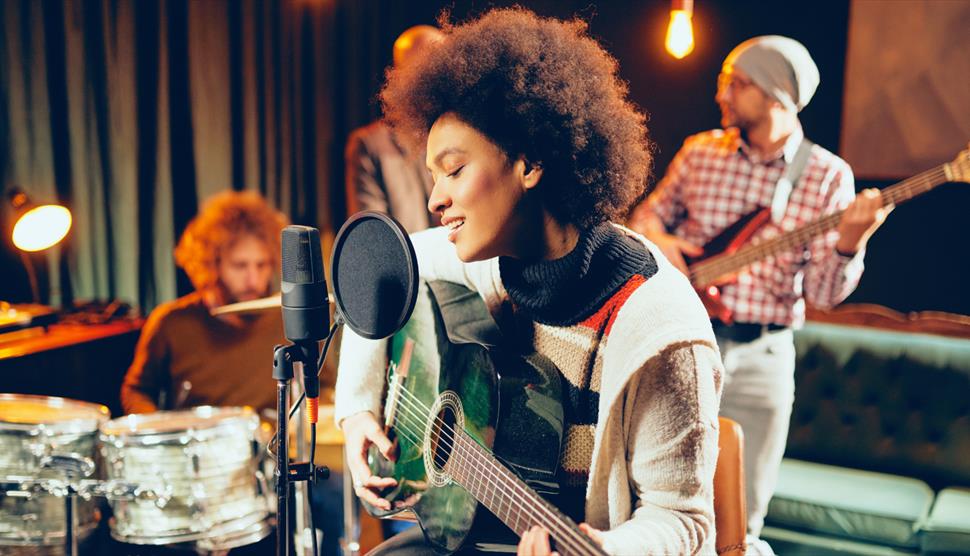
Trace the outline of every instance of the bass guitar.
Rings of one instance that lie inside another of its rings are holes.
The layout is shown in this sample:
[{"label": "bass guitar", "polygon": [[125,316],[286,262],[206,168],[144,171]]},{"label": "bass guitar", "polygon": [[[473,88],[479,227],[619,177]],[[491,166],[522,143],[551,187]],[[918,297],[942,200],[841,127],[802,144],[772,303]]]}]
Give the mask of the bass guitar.
[{"label": "bass guitar", "polygon": [[[759,208],[746,215],[720,233],[703,247],[704,254],[694,258],[687,258],[688,275],[710,315],[728,324],[732,321],[730,309],[721,301],[718,286],[730,283],[737,274],[753,263],[769,258],[779,253],[805,247],[812,239],[837,227],[844,211],[834,212],[793,230],[763,241],[750,241],[757,231],[771,219],[771,208]],[[881,192],[883,206],[897,205],[930,191],[947,182],[970,182],[970,149],[963,151],[952,161],[923,172],[887,188]]]},{"label": "bass guitar", "polygon": [[577,524],[546,499],[558,493],[557,472],[563,433],[562,378],[553,363],[539,355],[524,356],[498,348],[504,344],[480,296],[460,286],[440,281],[423,285],[409,323],[391,339],[391,360],[384,403],[384,423],[398,453],[394,462],[387,461],[373,447],[367,457],[373,474],[397,479],[397,485],[381,493],[393,506],[389,512],[364,504],[369,513],[380,518],[407,511],[411,512],[436,550],[449,554],[470,543],[495,543],[496,533],[505,532],[510,543],[535,524],[547,528],[558,551],[565,555],[605,555],[601,548],[577,528]]}]

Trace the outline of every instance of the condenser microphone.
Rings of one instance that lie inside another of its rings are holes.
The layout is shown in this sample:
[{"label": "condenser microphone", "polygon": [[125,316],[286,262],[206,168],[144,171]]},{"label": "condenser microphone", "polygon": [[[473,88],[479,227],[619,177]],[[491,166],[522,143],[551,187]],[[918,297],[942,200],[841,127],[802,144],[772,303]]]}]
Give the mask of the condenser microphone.
[{"label": "condenser microphone", "polygon": [[319,394],[319,380],[317,376],[318,342],[327,338],[329,326],[329,304],[320,244],[319,231],[311,227],[293,225],[285,228],[281,233],[282,260],[281,299],[284,336],[301,349],[303,362],[304,387],[307,398],[317,398]]}]

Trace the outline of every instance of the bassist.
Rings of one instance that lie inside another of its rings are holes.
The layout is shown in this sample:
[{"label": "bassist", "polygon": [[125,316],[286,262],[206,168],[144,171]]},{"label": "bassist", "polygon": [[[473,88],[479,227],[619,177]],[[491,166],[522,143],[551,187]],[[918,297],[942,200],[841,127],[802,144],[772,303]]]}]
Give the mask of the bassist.
[{"label": "bassist", "polygon": [[[852,171],[845,161],[819,146],[806,143],[799,176],[791,177],[804,137],[797,113],[809,102],[819,82],[818,70],[806,49],[795,40],[778,36],[764,36],[748,40],[733,50],[724,62],[715,97],[721,111],[723,128],[688,137],[655,191],[633,211],[629,225],[656,243],[676,266],[687,272],[685,258],[706,255],[702,247],[743,216],[761,207],[771,207],[771,218],[753,236],[763,240],[840,209],[846,209],[837,228],[810,241],[803,247],[754,264],[721,288],[720,300],[730,312],[729,324],[714,318],[714,327],[726,368],[721,414],[741,423],[745,436],[745,467],[749,536],[759,536],[784,450],[794,392],[793,377],[795,358],[791,329],[804,323],[805,302],[825,308],[841,302],[856,286],[861,275],[866,242],[885,217],[879,191],[873,188],[856,195]],[[795,185],[786,188],[781,182],[783,177]]]}]

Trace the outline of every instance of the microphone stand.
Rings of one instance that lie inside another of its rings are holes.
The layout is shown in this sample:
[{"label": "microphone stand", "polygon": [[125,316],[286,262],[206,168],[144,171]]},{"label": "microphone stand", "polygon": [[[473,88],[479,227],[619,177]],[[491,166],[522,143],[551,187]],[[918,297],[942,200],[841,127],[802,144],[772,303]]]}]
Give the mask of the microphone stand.
[{"label": "microphone stand", "polygon": [[290,556],[289,544],[291,536],[288,507],[292,484],[308,480],[314,482],[318,479],[326,479],[330,472],[326,466],[317,466],[312,462],[301,462],[290,464],[287,427],[288,423],[289,384],[294,375],[293,362],[303,362],[305,374],[308,368],[316,374],[316,361],[304,361],[303,350],[298,346],[292,345],[277,345],[274,349],[273,378],[277,381],[277,400],[276,473],[277,511],[277,556]]}]

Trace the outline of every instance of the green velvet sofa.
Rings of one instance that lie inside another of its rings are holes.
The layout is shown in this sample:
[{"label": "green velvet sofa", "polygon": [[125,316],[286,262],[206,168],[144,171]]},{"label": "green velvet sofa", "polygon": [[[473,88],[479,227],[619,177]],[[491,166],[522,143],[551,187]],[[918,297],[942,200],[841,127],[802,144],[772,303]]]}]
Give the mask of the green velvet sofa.
[{"label": "green velvet sofa", "polygon": [[829,313],[813,312],[807,325],[795,334],[797,352],[796,393],[786,454],[762,536],[781,554],[970,554],[970,318],[939,313],[903,315],[875,306],[848,306]]}]

